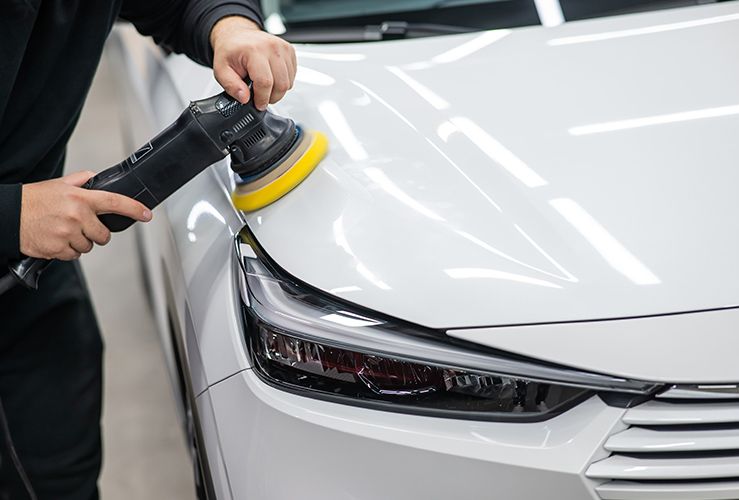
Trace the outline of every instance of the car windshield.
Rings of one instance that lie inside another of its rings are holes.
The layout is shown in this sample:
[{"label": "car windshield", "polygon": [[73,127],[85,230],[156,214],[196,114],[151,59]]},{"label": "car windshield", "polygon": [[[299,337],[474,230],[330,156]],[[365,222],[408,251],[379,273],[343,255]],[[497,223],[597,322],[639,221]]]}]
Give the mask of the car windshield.
[{"label": "car windshield", "polygon": [[[267,20],[267,29],[278,34],[296,30],[328,31],[346,28],[362,28],[389,22],[401,22],[425,32],[423,36],[453,32],[450,27],[466,31],[497,29],[540,24],[553,25],[566,21],[642,11],[710,3],[711,0],[581,0],[263,0],[263,7]],[[342,41],[335,37],[330,41]]]}]

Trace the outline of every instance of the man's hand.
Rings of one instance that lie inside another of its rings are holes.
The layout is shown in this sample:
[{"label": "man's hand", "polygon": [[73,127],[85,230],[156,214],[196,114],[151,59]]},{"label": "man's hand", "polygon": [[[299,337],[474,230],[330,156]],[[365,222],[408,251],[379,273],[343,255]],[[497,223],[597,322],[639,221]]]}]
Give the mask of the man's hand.
[{"label": "man's hand", "polygon": [[84,189],[80,187],[93,176],[95,172],[85,171],[68,175],[58,179],[26,184],[22,185],[22,198],[20,224],[20,250],[25,256],[49,259],[72,260],[93,249],[93,242],[103,246],[109,242],[111,235],[109,230],[97,219],[97,214],[112,213],[123,215],[144,222],[151,220],[151,213],[146,206],[137,201],[122,195],[108,192]]},{"label": "man's hand", "polygon": [[289,43],[277,37],[261,31],[258,25],[245,17],[231,16],[219,20],[212,29],[210,39],[214,54],[213,66],[215,78],[230,95],[242,103],[248,102],[250,97],[249,89],[243,79],[248,75],[253,82],[254,104],[260,110],[266,109],[268,103],[274,103],[280,100],[293,85],[297,66],[295,51]]}]

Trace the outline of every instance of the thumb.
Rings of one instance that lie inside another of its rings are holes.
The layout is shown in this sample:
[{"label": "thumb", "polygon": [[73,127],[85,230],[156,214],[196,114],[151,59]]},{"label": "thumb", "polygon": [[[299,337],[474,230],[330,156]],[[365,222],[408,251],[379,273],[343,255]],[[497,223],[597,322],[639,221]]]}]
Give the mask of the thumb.
[{"label": "thumb", "polygon": [[59,179],[66,184],[73,186],[79,187],[86,183],[89,179],[96,174],[90,170],[76,172],[62,177]]},{"label": "thumb", "polygon": [[250,98],[250,91],[242,76],[227,64],[220,64],[214,71],[214,75],[219,84],[223,87],[229,95],[241,103],[244,104],[248,102]]}]

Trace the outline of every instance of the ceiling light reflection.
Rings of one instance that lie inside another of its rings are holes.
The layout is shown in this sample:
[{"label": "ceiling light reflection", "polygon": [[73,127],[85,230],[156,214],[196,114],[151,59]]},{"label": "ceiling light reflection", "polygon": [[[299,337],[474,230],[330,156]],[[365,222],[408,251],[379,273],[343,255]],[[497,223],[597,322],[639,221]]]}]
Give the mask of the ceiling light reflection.
[{"label": "ceiling light reflection", "polygon": [[367,58],[364,54],[354,53],[343,53],[339,54],[333,53],[325,53],[297,50],[296,54],[298,58],[303,58],[332,61],[345,62],[361,61]]},{"label": "ceiling light reflection", "polygon": [[188,232],[188,240],[196,243],[197,239],[195,232],[198,220],[204,215],[210,215],[222,224],[225,224],[225,219],[210,202],[202,200],[195,203],[188,214],[186,225]]},{"label": "ceiling light reflection", "polygon": [[469,119],[464,117],[456,117],[449,120],[452,124],[490,158],[501,166],[525,185],[532,188],[544,186],[549,183],[540,176],[522,160],[491,136],[484,130],[475,123]]},{"label": "ceiling light reflection", "polygon": [[387,66],[386,69],[397,76],[421,97],[435,108],[441,110],[449,108],[450,104],[440,96],[427,87],[410,76],[398,67],[391,66]]},{"label": "ceiling light reflection", "polygon": [[721,117],[739,114],[739,104],[719,107],[702,109],[630,119],[599,123],[572,127],[568,131],[571,135],[578,136],[623,130],[643,127],[667,124],[702,119]]},{"label": "ceiling light reflection", "polygon": [[486,268],[450,268],[443,271],[453,279],[492,279],[519,282],[520,283],[550,288],[560,289],[562,287],[554,283],[539,279],[522,275]]},{"label": "ceiling light reflection", "polygon": [[296,81],[313,85],[324,86],[329,86],[335,84],[336,80],[329,75],[304,66],[298,66],[295,78]]},{"label": "ceiling light reflection", "polygon": [[440,64],[453,62],[464,58],[504,38],[510,34],[511,30],[505,29],[485,32],[463,43],[432,58],[432,62]]},{"label": "ceiling light reflection", "polygon": [[348,286],[338,287],[330,289],[329,288],[329,292],[336,295],[337,294],[353,292],[362,291],[362,288],[361,288],[357,286],[352,285]]},{"label": "ceiling light reflection", "polygon": [[550,201],[551,206],[556,210],[581,234],[612,267],[638,285],[651,285],[661,283],[660,279],[650,270],[574,200],[567,198],[559,198]]},{"label": "ceiling light reflection", "polygon": [[362,161],[368,159],[368,154],[350,127],[344,115],[335,101],[324,101],[319,104],[318,109],[333,134],[350,157],[356,161]]},{"label": "ceiling light reflection", "polygon": [[548,41],[548,45],[555,46],[594,42],[606,40],[659,33],[709,25],[731,21],[739,20],[739,13],[673,23],[649,26],[645,27],[583,35],[556,38]]}]

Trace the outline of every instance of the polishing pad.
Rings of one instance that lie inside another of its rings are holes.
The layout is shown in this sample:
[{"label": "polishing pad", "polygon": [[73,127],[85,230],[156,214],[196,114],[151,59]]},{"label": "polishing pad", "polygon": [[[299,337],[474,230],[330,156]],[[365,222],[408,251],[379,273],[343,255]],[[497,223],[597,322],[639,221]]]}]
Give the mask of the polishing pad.
[{"label": "polishing pad", "polygon": [[296,187],[309,175],[326,155],[328,148],[328,140],[324,134],[317,131],[301,131],[297,143],[283,159],[277,162],[273,168],[266,175],[262,175],[253,180],[249,179],[242,183],[238,183],[232,195],[232,202],[237,209],[248,212],[257,210],[266,206],[281,198]]}]

